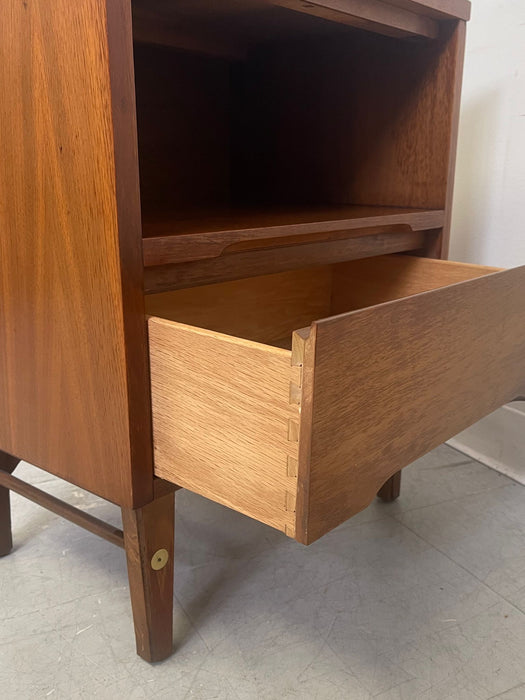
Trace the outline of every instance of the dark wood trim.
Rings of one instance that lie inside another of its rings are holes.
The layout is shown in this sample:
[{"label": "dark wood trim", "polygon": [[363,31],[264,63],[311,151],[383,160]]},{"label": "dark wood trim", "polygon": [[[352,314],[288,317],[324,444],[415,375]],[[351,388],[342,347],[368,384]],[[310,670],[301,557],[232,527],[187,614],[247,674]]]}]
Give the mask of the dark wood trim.
[{"label": "dark wood trim", "polygon": [[168,216],[152,221],[144,221],[143,230],[144,266],[151,267],[217,257],[225,252],[250,248],[262,248],[293,244],[305,237],[311,242],[342,238],[399,230],[433,230],[443,226],[445,218],[443,210],[372,206],[333,205],[322,207],[285,208],[269,209],[254,208],[224,213],[220,211],[210,215],[180,219]]},{"label": "dark wood trim", "polygon": [[392,37],[422,37],[428,39],[436,39],[439,34],[439,23],[425,14],[420,13],[398,6],[394,0],[387,2],[380,0],[368,0],[364,3],[360,0],[311,0],[304,2],[297,0],[271,0],[273,4],[324,19]]},{"label": "dark wood trim", "polygon": [[385,502],[392,502],[396,500],[400,495],[401,481],[401,477],[402,471],[400,470],[387,480],[378,492],[378,497]]},{"label": "dark wood trim", "polygon": [[469,21],[471,14],[471,2],[468,0],[388,0],[389,3],[406,9],[440,19],[459,19]]},{"label": "dark wood trim", "polygon": [[120,547],[124,547],[123,535],[122,531],[98,519],[19,479],[4,471],[0,470],[0,486],[4,489],[10,490],[15,492],[77,525]]},{"label": "dark wood trim", "polygon": [[454,73],[450,87],[452,94],[452,101],[450,119],[450,133],[448,146],[449,152],[445,209],[445,222],[439,248],[436,256],[444,259],[448,257],[450,237],[450,233],[456,165],[460,110],[466,37],[466,25],[465,21],[459,21],[453,30],[449,41],[453,43],[453,59]]},{"label": "dark wood trim", "polygon": [[[6,556],[11,552],[13,545],[11,523],[10,494],[9,489],[4,487],[0,487],[0,557]],[[19,463],[18,459],[4,452],[0,452],[0,474],[10,475]]]},{"label": "dark wood trim", "polygon": [[[169,656],[173,649],[173,584],[174,566],[173,562],[174,550],[174,492],[170,492],[142,508],[134,510],[123,508],[122,514],[130,591],[136,638],[137,653],[148,662],[161,661]],[[157,561],[161,568],[157,568]]]},{"label": "dark wood trim", "polygon": [[147,342],[147,331],[144,306],[144,282],[142,256],[142,236],[139,179],[138,151],[131,4],[123,0],[106,2],[108,44],[116,187],[116,197],[122,292],[130,436],[131,466],[131,490],[125,502],[133,507],[143,505],[153,499],[153,466],[150,387]]},{"label": "dark wood trim", "polygon": [[314,243],[278,248],[278,255],[275,248],[233,253],[212,259],[145,269],[145,294],[150,294],[238,279],[263,275],[317,265],[330,264],[342,261],[423,249],[429,236],[434,237],[434,231],[404,231],[378,234],[327,242]]}]

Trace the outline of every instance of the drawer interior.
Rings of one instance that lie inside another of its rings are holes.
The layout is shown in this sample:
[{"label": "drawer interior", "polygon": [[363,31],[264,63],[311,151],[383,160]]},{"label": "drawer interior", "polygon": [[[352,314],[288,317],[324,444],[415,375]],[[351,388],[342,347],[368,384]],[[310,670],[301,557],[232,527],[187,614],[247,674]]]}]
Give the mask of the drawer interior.
[{"label": "drawer interior", "polygon": [[385,256],[165,293],[148,298],[155,474],[270,525],[307,544],[366,507],[389,476],[500,406],[524,393],[525,321],[525,267],[503,272],[492,268],[401,255]]},{"label": "drawer interior", "polygon": [[291,349],[293,331],[308,326],[315,320],[398,299],[482,276],[494,272],[494,268],[401,255],[392,255],[365,259],[192,288],[148,296],[146,302],[148,314],[190,325],[278,347]]}]

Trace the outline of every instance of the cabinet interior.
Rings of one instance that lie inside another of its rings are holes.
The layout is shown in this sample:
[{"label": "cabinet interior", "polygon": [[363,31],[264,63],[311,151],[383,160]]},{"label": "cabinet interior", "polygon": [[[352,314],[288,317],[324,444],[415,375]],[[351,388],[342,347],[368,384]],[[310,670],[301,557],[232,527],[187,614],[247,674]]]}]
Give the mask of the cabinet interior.
[{"label": "cabinet interior", "polygon": [[[280,235],[293,235],[282,226],[314,222],[314,235],[345,231],[352,217],[381,217],[388,228],[393,207],[409,227],[419,211],[441,211],[445,208],[450,136],[450,91],[452,32],[446,26],[438,38],[411,39],[385,36],[260,2],[227,2],[207,13],[208,3],[135,2],[134,48],[143,234],[151,265],[179,262],[176,253],[163,257],[174,237],[186,236],[185,259],[209,258],[239,246],[250,246],[254,235],[270,242]],[[224,248],[215,246],[222,235]]]}]

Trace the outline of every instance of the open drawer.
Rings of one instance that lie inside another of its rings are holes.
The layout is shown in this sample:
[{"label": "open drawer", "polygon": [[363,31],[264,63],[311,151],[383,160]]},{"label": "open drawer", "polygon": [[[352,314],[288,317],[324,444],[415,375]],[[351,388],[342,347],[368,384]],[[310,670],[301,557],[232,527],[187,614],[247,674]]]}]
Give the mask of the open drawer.
[{"label": "open drawer", "polygon": [[525,393],[525,266],[510,271],[407,256],[386,256],[149,296],[148,302],[152,389],[156,475],[224,504],[283,531],[306,545],[367,506],[389,476],[501,405]]}]

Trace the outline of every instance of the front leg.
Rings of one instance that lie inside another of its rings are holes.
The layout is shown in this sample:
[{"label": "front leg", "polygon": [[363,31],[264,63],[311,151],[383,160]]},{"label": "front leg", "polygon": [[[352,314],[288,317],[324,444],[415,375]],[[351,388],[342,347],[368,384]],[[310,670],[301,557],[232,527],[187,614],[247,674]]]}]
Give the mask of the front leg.
[{"label": "front leg", "polygon": [[[11,552],[13,546],[11,524],[10,493],[9,489],[0,486],[0,557],[5,556]],[[0,470],[10,474],[13,472],[20,460],[0,451]]]},{"label": "front leg", "polygon": [[138,655],[150,662],[160,661],[172,654],[173,638],[174,515],[174,489],[169,489],[168,493],[157,496],[152,502],[141,508],[134,510],[123,508],[122,513],[125,547],[127,559],[129,583]]}]

